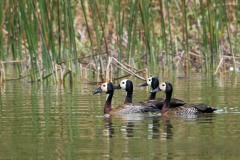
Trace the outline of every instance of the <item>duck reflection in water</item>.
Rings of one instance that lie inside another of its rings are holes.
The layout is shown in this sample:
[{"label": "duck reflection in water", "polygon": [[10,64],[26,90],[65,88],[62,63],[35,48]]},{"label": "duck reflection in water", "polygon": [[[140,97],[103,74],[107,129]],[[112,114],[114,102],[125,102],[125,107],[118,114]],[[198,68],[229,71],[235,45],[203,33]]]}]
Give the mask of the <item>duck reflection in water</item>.
[{"label": "duck reflection in water", "polygon": [[[114,138],[114,134],[119,135],[119,132],[123,137],[128,138],[132,138],[137,135],[137,133],[142,125],[141,125],[144,121],[148,121],[150,117],[145,117],[145,118],[141,120],[131,121],[124,121],[123,120],[123,119],[119,117],[112,119],[113,117],[105,117],[104,120],[105,126],[103,130],[105,136],[110,138]],[[173,127],[171,123],[170,124],[170,119],[166,117],[151,117],[152,120],[151,123],[148,123],[144,132],[146,132],[149,139],[172,139],[173,137],[173,133],[172,131]],[[124,122],[119,126],[117,125],[114,125],[114,122],[115,121],[120,122],[118,121],[122,121]],[[119,131],[118,133],[115,131]],[[136,131],[135,133],[134,135],[134,131]],[[151,130],[151,132],[148,131]]]},{"label": "duck reflection in water", "polygon": [[[127,115],[122,115],[114,116],[114,118],[110,116],[111,117],[104,117],[105,126],[104,130],[105,136],[112,138],[114,137],[114,134],[118,134],[120,133],[116,133],[115,130],[120,131],[121,131],[122,135],[126,138],[134,137],[134,131],[135,123],[139,123],[144,120],[144,115],[142,114],[136,114],[132,115],[126,114]],[[119,123],[124,122],[119,126],[114,126],[114,121]]]},{"label": "duck reflection in water", "polygon": [[111,125],[113,125],[111,117],[105,117],[104,119],[105,125],[105,129],[103,131],[105,136],[110,137],[108,138],[112,138],[115,132],[114,127]]},{"label": "duck reflection in water", "polygon": [[160,117],[162,118],[153,118],[152,123],[152,139],[172,139],[173,137],[173,133],[172,131],[173,127],[171,123],[169,118],[165,117]]},{"label": "duck reflection in water", "polygon": [[[104,130],[102,131],[104,131],[104,135],[110,138],[113,138],[115,133],[115,131],[111,117],[106,117],[108,118],[104,118],[105,126]],[[134,122],[126,122],[126,125],[121,126],[121,129],[120,129],[126,137],[126,138],[133,137],[135,136],[133,134]]]}]

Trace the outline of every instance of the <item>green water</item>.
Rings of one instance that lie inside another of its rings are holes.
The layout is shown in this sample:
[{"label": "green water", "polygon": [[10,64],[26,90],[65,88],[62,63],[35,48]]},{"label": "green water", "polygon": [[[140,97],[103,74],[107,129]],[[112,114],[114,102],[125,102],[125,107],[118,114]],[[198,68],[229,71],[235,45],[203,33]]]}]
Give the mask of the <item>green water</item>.
[{"label": "green water", "polygon": [[[174,84],[174,97],[185,100],[190,103],[206,103],[219,109],[217,113],[195,117],[162,117],[158,114],[135,114],[131,115],[115,116],[108,118],[103,118],[103,106],[105,102],[105,94],[92,95],[92,90],[98,87],[84,84],[77,84],[71,87],[70,86],[48,85],[39,83],[33,85],[29,83],[21,82],[8,82],[1,87],[0,106],[0,159],[225,159],[239,159],[240,155],[239,149],[240,143],[240,90],[239,77],[233,77],[229,75],[222,77],[207,77],[203,75],[193,75],[189,78],[182,78],[172,77],[167,80]],[[135,102],[145,100],[148,95],[148,88],[135,88],[134,97]],[[125,97],[124,91],[115,91],[113,106],[122,103]],[[157,97],[162,97],[164,93],[158,93]],[[142,83],[142,81],[132,80],[138,84]]]}]

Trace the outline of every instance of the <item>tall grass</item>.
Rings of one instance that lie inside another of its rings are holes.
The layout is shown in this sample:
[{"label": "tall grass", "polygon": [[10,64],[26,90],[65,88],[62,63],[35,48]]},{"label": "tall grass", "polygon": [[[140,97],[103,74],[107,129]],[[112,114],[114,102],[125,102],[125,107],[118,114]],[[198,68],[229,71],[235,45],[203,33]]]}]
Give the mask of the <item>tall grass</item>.
[{"label": "tall grass", "polygon": [[[240,5],[238,0],[221,1],[221,0],[212,1],[194,0],[193,1],[179,0],[170,1],[156,0],[151,1],[145,0],[137,1],[131,0],[127,1],[93,0],[66,0],[46,1],[38,0],[4,1],[0,0],[0,60],[2,65],[0,65],[0,75],[6,80],[13,78],[16,79],[27,78],[33,82],[45,80],[52,81],[56,83],[68,80],[72,82],[82,79],[83,70],[90,70],[98,81],[104,81],[106,74],[110,71],[116,77],[123,73],[121,67],[115,67],[113,61],[109,67],[109,57],[115,57],[123,64],[132,68],[137,68],[142,69],[147,68],[151,74],[158,74],[166,69],[179,67],[183,68],[185,74],[189,73],[190,69],[196,69],[196,71],[208,72],[223,73],[231,66],[236,70],[239,66],[239,33],[238,29],[239,25],[239,11]],[[14,69],[11,74],[6,74],[10,70],[12,65]]]}]

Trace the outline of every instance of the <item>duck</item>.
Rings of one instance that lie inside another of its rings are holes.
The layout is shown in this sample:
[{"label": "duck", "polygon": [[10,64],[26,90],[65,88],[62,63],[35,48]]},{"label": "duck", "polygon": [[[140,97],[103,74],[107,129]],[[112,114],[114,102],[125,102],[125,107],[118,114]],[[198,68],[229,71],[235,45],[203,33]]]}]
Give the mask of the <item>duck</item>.
[{"label": "duck", "polygon": [[[148,103],[152,103],[156,105],[158,109],[162,109],[164,102],[165,99],[163,98],[157,98],[156,100],[156,92],[150,92],[150,95],[147,100]],[[145,86],[150,86],[152,89],[153,90],[157,88],[158,88],[159,84],[159,80],[157,76],[150,76],[146,82],[142,84],[139,85],[140,87]],[[180,106],[184,105],[186,103],[183,100],[172,98],[170,102],[170,106],[174,108]]]},{"label": "duck", "polygon": [[128,79],[126,79],[122,80],[117,86],[114,86],[114,89],[124,89],[126,92],[126,96],[124,104],[131,103],[132,103],[133,91],[133,83],[132,81]]},{"label": "duck", "polygon": [[161,112],[164,116],[165,114],[170,115],[181,115],[194,114],[207,113],[211,113],[215,111],[216,109],[206,104],[185,104],[181,106],[175,107],[176,108],[171,107],[170,103],[172,95],[173,89],[173,87],[171,83],[167,82],[164,82],[160,84],[160,86],[155,89],[150,91],[152,93],[160,91],[164,91],[166,95],[166,100],[165,98],[164,103]]},{"label": "duck", "polygon": [[111,83],[113,82],[106,82],[102,84],[101,85],[101,86],[93,91],[93,95],[104,92],[107,94],[106,99],[106,101],[104,107],[104,114],[108,115],[119,114],[124,114],[139,113],[150,112],[154,112],[159,111],[156,107],[155,105],[149,103],[143,104],[139,103],[129,103],[121,104],[116,107],[112,108],[112,100],[114,93],[114,88],[117,88]]}]

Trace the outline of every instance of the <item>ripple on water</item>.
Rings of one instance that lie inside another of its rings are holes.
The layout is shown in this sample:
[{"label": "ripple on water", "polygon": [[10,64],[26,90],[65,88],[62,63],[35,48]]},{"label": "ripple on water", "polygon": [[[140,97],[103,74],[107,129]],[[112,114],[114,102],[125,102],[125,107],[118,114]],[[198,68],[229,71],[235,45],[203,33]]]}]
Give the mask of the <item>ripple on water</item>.
[{"label": "ripple on water", "polygon": [[[1,95],[0,107],[0,130],[1,146],[0,156],[9,159],[16,159],[20,157],[24,159],[37,159],[41,158],[48,159],[135,159],[180,159],[232,159],[239,157],[240,131],[239,120],[240,122],[239,109],[240,99],[238,98],[240,94],[240,86],[223,85],[220,87],[214,83],[204,80],[187,80],[177,79],[172,81],[175,87],[174,97],[190,102],[196,103],[200,102],[210,104],[218,108],[215,113],[198,116],[176,117],[165,117],[160,114],[132,114],[104,117],[103,112],[103,108],[105,101],[105,94],[91,96],[91,91],[97,86],[88,86],[83,89],[79,86],[61,88],[54,86],[35,85],[17,83],[7,84],[4,91]],[[140,89],[136,88],[134,92],[134,101],[136,102],[145,100],[149,93],[144,89]],[[113,102],[114,106],[123,102],[126,93],[120,91],[114,95]],[[163,97],[164,93],[158,93],[156,97]]]}]

